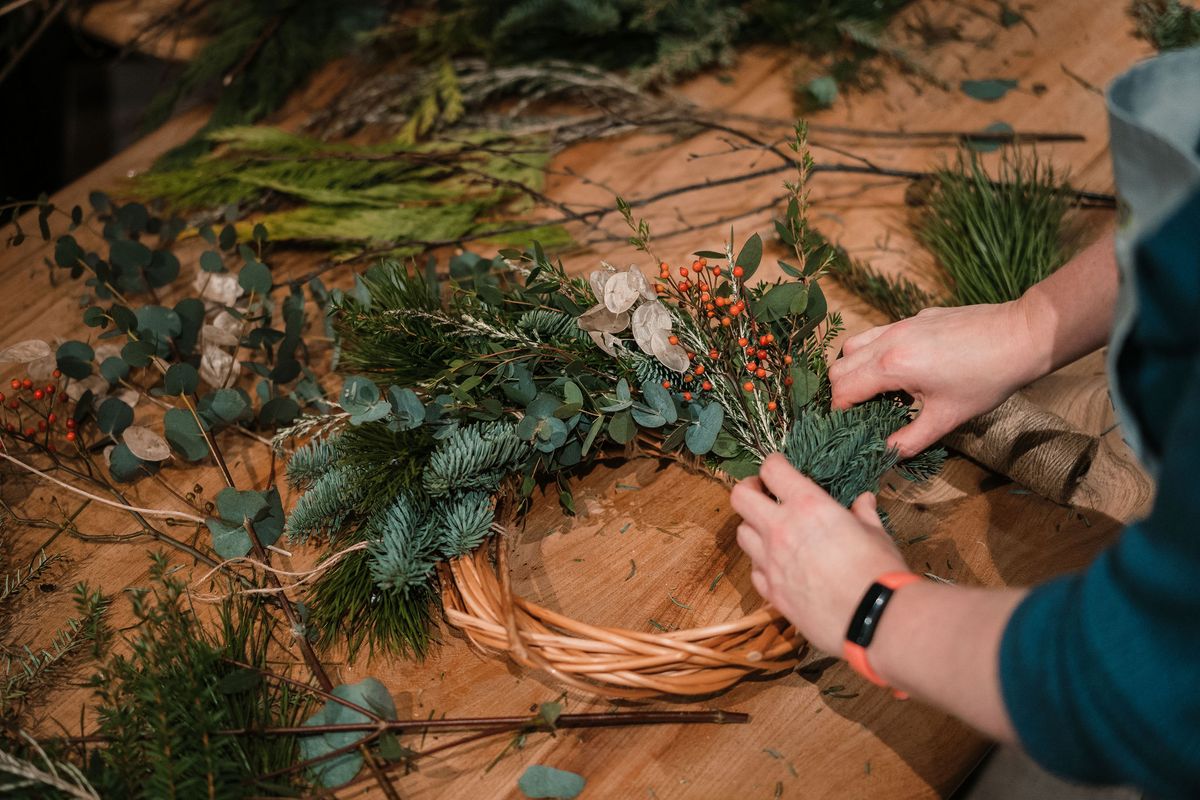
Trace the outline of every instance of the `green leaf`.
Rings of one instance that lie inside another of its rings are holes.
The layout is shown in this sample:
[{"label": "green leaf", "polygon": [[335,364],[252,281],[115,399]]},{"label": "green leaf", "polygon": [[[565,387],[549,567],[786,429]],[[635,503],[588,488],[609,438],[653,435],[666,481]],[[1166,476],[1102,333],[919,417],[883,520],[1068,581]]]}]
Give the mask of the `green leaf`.
[{"label": "green leaf", "polygon": [[833,105],[838,96],[838,87],[837,82],[832,76],[820,76],[809,81],[805,87],[806,93],[816,108],[828,108]]},{"label": "green leaf", "polygon": [[583,396],[579,387],[573,382],[568,380],[563,384],[564,398],[567,405],[582,407],[583,403]]},{"label": "green leaf", "polygon": [[[1003,144],[1002,140],[986,140],[988,139],[976,140],[972,139],[967,142],[967,147],[973,151],[983,153],[997,151]],[[1001,121],[997,121],[983,128],[985,133],[992,133],[1011,134],[1015,131],[1010,124]]]},{"label": "green leaf", "polygon": [[101,431],[110,435],[115,439],[132,423],[134,418],[133,409],[122,400],[115,397],[109,397],[99,407],[97,411],[97,424]]},{"label": "green leaf", "polygon": [[225,388],[214,391],[209,395],[211,399],[208,405],[208,409],[217,419],[226,424],[233,424],[244,418],[249,408],[249,404],[243,395],[235,389]]},{"label": "green leaf", "polygon": [[[385,719],[392,720],[396,718],[395,706],[385,687],[376,679],[368,677],[356,684],[342,684],[332,690],[333,695],[370,711]],[[309,769],[325,788],[335,788],[349,782],[357,775],[362,765],[362,757],[356,749],[346,753],[318,762]],[[356,731],[340,731],[298,737],[301,759],[311,760],[352,745],[364,737],[364,733]],[[372,721],[366,714],[330,700],[303,724],[312,726],[363,723]]]},{"label": "green leaf", "polygon": [[237,239],[236,229],[230,224],[226,224],[222,229],[219,235],[219,247],[223,250],[229,251],[233,249]]},{"label": "green leaf", "polygon": [[90,306],[84,311],[83,318],[83,323],[89,327],[98,327],[103,328],[107,326],[109,320],[105,312],[102,308],[95,306]]},{"label": "green leaf", "polygon": [[800,278],[804,277],[804,272],[800,269],[783,260],[778,260],[778,263],[781,269],[789,276],[795,278]]},{"label": "green leaf", "polygon": [[122,358],[115,356],[110,356],[103,361],[99,366],[99,373],[111,384],[116,384],[130,373],[130,367]]},{"label": "green leaf", "polygon": [[616,396],[619,401],[628,401],[632,399],[632,397],[629,385],[625,378],[621,378],[618,382],[616,388]]},{"label": "green leaf", "polygon": [[657,414],[663,418],[665,424],[670,424],[676,422],[678,418],[678,413],[674,402],[668,391],[660,384],[651,382],[642,385],[642,393],[648,404]]},{"label": "green leaf", "polygon": [[199,260],[200,267],[203,271],[213,273],[221,273],[225,271],[224,261],[218,251],[208,250],[202,253]]},{"label": "green leaf", "polygon": [[761,238],[756,232],[743,246],[735,261],[735,265],[743,268],[743,274],[741,280],[748,281],[757,270],[761,262],[763,247]]},{"label": "green leaf", "polygon": [[153,288],[160,288],[168,286],[178,278],[180,271],[180,262],[174,254],[166,250],[155,250],[152,254],[150,262],[145,269],[146,282]]},{"label": "green leaf", "polygon": [[751,309],[755,318],[761,322],[769,323],[777,321],[790,315],[802,313],[806,310],[808,290],[806,285],[800,282],[787,282],[774,285],[757,300],[751,301]]},{"label": "green leaf", "polygon": [[149,265],[152,257],[152,251],[145,245],[140,242],[130,240],[120,239],[112,242],[110,247],[109,258],[112,265],[118,269],[141,270]]},{"label": "green leaf", "polygon": [[501,384],[501,389],[510,400],[523,406],[529,404],[537,395],[537,389],[530,372],[522,363],[513,366],[510,377]]},{"label": "green leaf", "polygon": [[[300,405],[290,397],[283,396],[274,398],[263,404],[259,414],[259,423],[269,427],[291,424],[300,413]],[[383,405],[387,406],[386,401],[380,401]]]},{"label": "green leaf", "polygon": [[803,366],[793,366],[788,374],[792,378],[791,395],[793,415],[797,413],[813,399],[819,389],[820,383],[819,377],[815,373]]},{"label": "green leaf", "polygon": [[637,434],[637,427],[629,410],[625,410],[614,414],[610,421],[608,426],[609,434],[618,444],[626,444],[633,440]]},{"label": "green leaf", "polygon": [[393,386],[389,388],[388,396],[392,411],[395,417],[398,430],[408,430],[416,428],[423,424],[425,420],[425,409],[419,398],[412,389]]},{"label": "green leaf", "polygon": [[350,422],[355,425],[381,419],[389,414],[392,406],[389,401],[380,397],[379,389],[374,382],[367,378],[359,376],[351,376],[345,379],[339,401],[342,407],[351,415]]},{"label": "green leaf", "polygon": [[133,367],[146,367],[156,352],[155,346],[143,341],[130,341],[122,348],[121,355],[123,360]]},{"label": "green leaf", "polygon": [[135,456],[123,442],[116,445],[109,454],[109,470],[115,480],[122,482],[130,482],[145,474],[145,470],[153,470],[155,465],[149,465]]},{"label": "green leaf", "polygon": [[740,480],[758,474],[761,465],[749,459],[737,459],[735,460],[725,460],[720,463],[718,468],[736,480]]},{"label": "green leaf", "polygon": [[564,444],[568,433],[567,425],[561,420],[555,417],[548,417],[540,419],[535,418],[536,422],[532,439],[534,447],[541,452],[552,452]]},{"label": "green leaf", "polygon": [[239,273],[238,278],[239,286],[248,293],[252,292],[261,297],[269,295],[272,285],[272,276],[268,267],[260,262],[255,261],[245,265]]},{"label": "green leaf", "polygon": [[177,363],[171,365],[167,370],[164,377],[164,389],[167,394],[175,396],[184,395],[189,395],[195,392],[199,382],[199,376],[197,370],[188,363]]},{"label": "green leaf", "polygon": [[92,371],[92,362],[95,356],[93,348],[82,341],[70,340],[59,346],[56,352],[56,362],[57,368],[70,378],[80,380],[88,377]]},{"label": "green leaf", "polygon": [[660,414],[647,408],[634,405],[630,410],[632,417],[640,427],[653,429],[661,427],[667,423],[667,420]]},{"label": "green leaf", "polygon": [[581,456],[586,456],[590,451],[600,431],[604,426],[604,417],[601,416],[591,422],[589,430],[583,444],[581,452]]},{"label": "green leaf", "polygon": [[706,250],[693,252],[693,255],[702,258],[715,259],[722,260],[726,258],[726,254],[721,252]]},{"label": "green leaf", "polygon": [[264,547],[277,541],[283,530],[284,518],[281,499],[277,490],[261,491],[250,490],[240,491],[228,486],[217,494],[216,503],[220,518],[207,517],[206,523],[213,535],[213,548],[223,559],[242,557],[251,551],[252,544],[244,523],[250,522],[258,539]]},{"label": "green leaf", "polygon": [[84,259],[85,253],[73,236],[66,235],[59,238],[56,242],[54,260],[58,266],[66,268],[75,266]]},{"label": "green leaf", "polygon": [[556,798],[560,800],[570,800],[578,796],[585,789],[586,782],[583,777],[575,773],[541,765],[532,765],[527,768],[518,781],[518,787],[527,798]]},{"label": "green leaf", "polygon": [[[209,455],[208,447],[202,432],[191,412],[187,410],[174,408],[166,411],[164,415],[164,429],[166,438],[170,445],[188,461],[201,461]],[[208,424],[204,422],[206,431]]]},{"label": "green leaf", "polygon": [[980,80],[964,80],[960,83],[960,87],[963,92],[974,99],[986,102],[994,102],[1000,100],[1011,90],[1018,86],[1018,81],[1010,79],[993,78]]},{"label": "green leaf", "polygon": [[700,409],[698,420],[694,423],[688,426],[685,440],[689,450],[696,455],[705,455],[711,450],[721,429],[724,417],[723,409],[718,402],[711,402]]},{"label": "green leaf", "polygon": [[176,344],[181,354],[188,355],[194,352],[199,339],[199,335],[204,322],[205,310],[203,302],[196,298],[185,298],[174,306],[174,311],[180,321],[180,332],[176,338]]}]

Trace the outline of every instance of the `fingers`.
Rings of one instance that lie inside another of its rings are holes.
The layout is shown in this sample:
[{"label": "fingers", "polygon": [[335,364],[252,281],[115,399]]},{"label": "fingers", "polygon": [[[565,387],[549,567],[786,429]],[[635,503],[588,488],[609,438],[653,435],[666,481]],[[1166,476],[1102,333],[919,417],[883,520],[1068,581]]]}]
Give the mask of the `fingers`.
[{"label": "fingers", "polygon": [[764,575],[758,570],[751,571],[751,583],[758,594],[765,599],[768,599],[769,589],[769,585]]},{"label": "fingers", "polygon": [[884,325],[875,327],[850,337],[843,343],[842,350],[843,354],[848,357],[872,342],[889,329],[891,325]]},{"label": "fingers", "polygon": [[864,524],[883,532],[882,524],[878,513],[876,496],[870,492],[864,492],[856,498],[850,507],[850,511]]},{"label": "fingers", "polygon": [[768,490],[782,502],[795,502],[823,498],[832,501],[824,490],[809,478],[794,468],[782,454],[776,453],[765,459],[760,469],[759,477]]},{"label": "fingers", "polygon": [[757,532],[750,526],[743,523],[738,526],[737,531],[737,542],[742,549],[751,559],[755,563],[761,563],[765,553],[764,546]]},{"label": "fingers", "polygon": [[867,400],[885,391],[905,388],[897,384],[900,382],[886,376],[876,363],[868,363],[856,369],[835,371],[832,367],[830,373],[832,395],[831,404],[833,409],[846,409],[856,404]]},{"label": "fingers", "polygon": [[940,407],[926,405],[913,421],[890,436],[887,443],[889,447],[897,448],[902,459],[914,456],[935,443],[959,424],[955,418],[941,412]]},{"label": "fingers", "polygon": [[752,527],[761,530],[768,528],[778,521],[782,513],[777,502],[766,495],[762,481],[751,477],[740,482],[731,490],[730,501],[733,508]]}]

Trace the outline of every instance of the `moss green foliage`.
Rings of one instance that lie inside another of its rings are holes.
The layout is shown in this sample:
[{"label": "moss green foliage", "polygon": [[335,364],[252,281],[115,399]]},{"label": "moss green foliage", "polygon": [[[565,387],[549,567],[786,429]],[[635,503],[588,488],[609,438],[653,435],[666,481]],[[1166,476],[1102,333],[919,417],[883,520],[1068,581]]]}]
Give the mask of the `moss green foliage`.
[{"label": "moss green foliage", "polygon": [[1181,0],[1134,0],[1130,7],[1130,12],[1134,19],[1138,35],[1152,43],[1157,50],[1162,51],[1185,48],[1200,44],[1200,8],[1182,3]]},{"label": "moss green foliage", "polygon": [[[214,152],[177,166],[164,166],[140,176],[130,187],[136,196],[161,200],[174,210],[191,210],[228,207],[266,211],[256,221],[268,227],[275,241],[317,242],[347,247],[393,248],[396,254],[415,254],[431,244],[453,241],[501,227],[490,218],[501,211],[516,213],[528,207],[530,193],[540,190],[548,154],[538,140],[515,140],[502,134],[482,132],[466,134],[452,142],[367,145],[332,144],[267,127],[234,127],[215,132],[207,138],[220,147]],[[563,243],[567,235],[558,229],[545,231],[555,240]]]}]

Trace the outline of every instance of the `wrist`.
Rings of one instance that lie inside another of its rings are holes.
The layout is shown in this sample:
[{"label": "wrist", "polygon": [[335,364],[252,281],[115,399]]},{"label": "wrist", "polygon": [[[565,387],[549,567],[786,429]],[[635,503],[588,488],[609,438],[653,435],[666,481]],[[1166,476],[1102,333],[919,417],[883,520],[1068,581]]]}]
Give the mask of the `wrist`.
[{"label": "wrist", "polygon": [[1053,329],[1055,312],[1038,288],[1034,287],[1016,300],[1003,304],[1009,318],[1008,329],[1010,333],[1008,338],[1012,345],[1012,352],[1007,360],[1012,373],[1010,390],[1014,391],[1053,371],[1058,366],[1054,363],[1053,344],[1055,339]]},{"label": "wrist", "polygon": [[[888,686],[893,682],[878,670],[874,653],[879,649],[874,646],[878,633],[885,621],[885,614],[889,614],[894,602],[903,588],[921,582],[919,576],[906,570],[887,572],[878,576],[865,591],[848,625],[843,646],[843,655],[855,671],[877,685]],[[903,699],[907,696],[895,690],[896,697]]]}]

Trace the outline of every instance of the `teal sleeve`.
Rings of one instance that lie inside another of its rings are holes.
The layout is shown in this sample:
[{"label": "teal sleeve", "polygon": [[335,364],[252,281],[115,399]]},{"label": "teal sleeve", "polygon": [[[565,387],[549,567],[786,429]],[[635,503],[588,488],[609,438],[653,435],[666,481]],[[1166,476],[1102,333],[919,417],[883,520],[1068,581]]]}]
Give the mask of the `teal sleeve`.
[{"label": "teal sleeve", "polygon": [[1172,438],[1184,446],[1169,449],[1154,510],[1148,519],[1131,527],[1086,572],[1053,581],[1032,591],[1017,609],[1007,627],[1001,644],[1000,667],[1003,698],[1020,740],[1032,757],[1050,771],[1083,782],[1138,785],[1160,798],[1200,798],[1200,487],[1200,374],[1195,373],[1186,394],[1191,411],[1175,427]]},{"label": "teal sleeve", "polygon": [[[1200,320],[1200,200],[1200,193],[1182,206],[1165,228],[1141,244],[1135,257],[1157,278],[1162,301],[1155,301],[1155,285],[1145,283],[1144,331],[1136,337],[1138,360],[1147,368],[1137,379],[1157,391],[1136,393],[1149,424],[1163,443],[1156,499],[1150,517],[1132,526],[1083,573],[1058,579],[1033,590],[1014,612],[1001,642],[1000,673],[1004,701],[1021,742],[1034,759],[1054,773],[1085,782],[1138,785],[1157,798],[1200,798],[1200,355],[1195,344]],[[1162,383],[1148,379],[1164,364],[1170,364],[1171,381]]]}]

